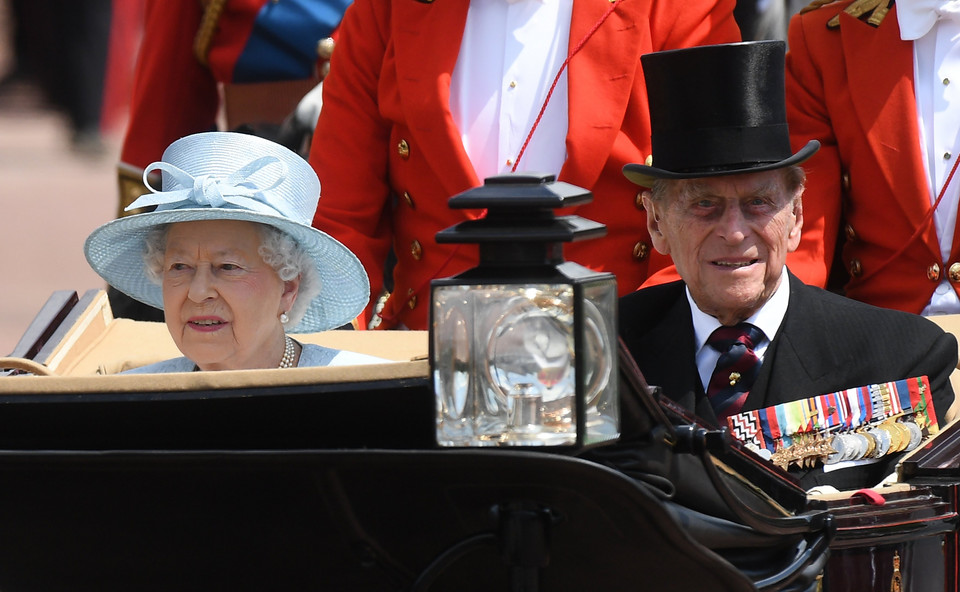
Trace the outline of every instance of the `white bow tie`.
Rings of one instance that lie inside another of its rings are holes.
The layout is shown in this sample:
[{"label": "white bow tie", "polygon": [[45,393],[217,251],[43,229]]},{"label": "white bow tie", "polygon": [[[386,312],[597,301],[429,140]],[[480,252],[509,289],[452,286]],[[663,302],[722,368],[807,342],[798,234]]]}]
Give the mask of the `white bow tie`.
[{"label": "white bow tie", "polygon": [[895,6],[900,27],[901,39],[911,41],[924,36],[933,26],[937,20],[953,20],[960,23],[960,0],[897,0]]}]

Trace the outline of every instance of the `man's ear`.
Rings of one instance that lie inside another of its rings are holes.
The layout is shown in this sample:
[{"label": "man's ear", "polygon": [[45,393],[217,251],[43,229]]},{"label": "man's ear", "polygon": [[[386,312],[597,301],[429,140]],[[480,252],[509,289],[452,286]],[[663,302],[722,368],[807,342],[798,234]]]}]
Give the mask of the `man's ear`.
[{"label": "man's ear", "polygon": [[669,255],[669,245],[662,232],[660,227],[661,209],[658,209],[657,205],[652,198],[651,192],[645,189],[642,193],[642,199],[646,215],[646,221],[648,232],[654,247],[657,251],[664,255]]},{"label": "man's ear", "polygon": [[802,201],[801,197],[798,196],[794,201],[792,214],[795,220],[794,225],[788,236],[787,252],[794,252],[799,246],[801,238],[803,222]]}]

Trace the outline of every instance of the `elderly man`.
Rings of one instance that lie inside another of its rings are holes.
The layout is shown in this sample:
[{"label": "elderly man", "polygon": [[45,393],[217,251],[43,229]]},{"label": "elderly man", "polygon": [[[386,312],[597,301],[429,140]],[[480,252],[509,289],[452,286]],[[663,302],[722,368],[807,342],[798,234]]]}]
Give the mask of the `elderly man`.
[{"label": "elderly man", "polygon": [[[939,422],[955,396],[947,378],[957,362],[957,341],[931,322],[916,315],[872,307],[802,283],[786,269],[786,256],[799,245],[803,221],[803,170],[798,166],[820,147],[815,140],[791,154],[784,104],[784,44],[778,41],[700,47],[644,56],[643,65],[649,91],[653,138],[653,165],[626,164],[624,174],[638,185],[651,188],[642,195],[654,248],[671,256],[683,281],[642,289],[621,299],[620,332],[649,383],[662,387],[664,394],[708,421],[720,423],[738,413],[875,383],[927,376]],[[897,454],[851,463],[856,469],[791,468],[805,488],[823,483],[845,488],[873,485],[890,472]],[[731,354],[711,338],[715,332],[740,343]],[[734,368],[720,368],[734,356]]]}]

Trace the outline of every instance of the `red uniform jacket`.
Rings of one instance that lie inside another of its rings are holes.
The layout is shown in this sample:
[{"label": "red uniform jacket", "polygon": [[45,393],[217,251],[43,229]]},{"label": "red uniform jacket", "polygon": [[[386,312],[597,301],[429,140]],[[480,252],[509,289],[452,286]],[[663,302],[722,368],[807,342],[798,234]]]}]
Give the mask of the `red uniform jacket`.
[{"label": "red uniform jacket", "polygon": [[[824,236],[831,240],[844,219],[842,261],[850,274],[845,295],[875,305],[919,313],[928,302],[939,281],[946,273],[955,289],[960,278],[959,231],[955,236],[950,260],[942,261],[933,220],[929,217],[931,198],[920,146],[913,76],[913,43],[900,40],[896,11],[891,9],[878,28],[841,12],[850,2],[844,0],[792,18],[790,27],[786,77],[789,125],[795,149],[811,138],[820,140],[824,147],[807,163],[808,179],[803,204],[819,203],[825,212]],[[825,22],[839,13],[839,28],[828,29]],[[832,254],[833,242],[828,240],[825,245]]]},{"label": "red uniform jacket", "polygon": [[[290,8],[264,0],[226,0],[212,36],[207,55],[208,65],[201,64],[194,52],[194,44],[204,13],[201,0],[147,0],[145,11],[145,28],[137,63],[130,109],[130,118],[120,158],[127,166],[140,169],[159,159],[168,145],[178,138],[194,133],[216,129],[220,101],[218,85],[225,83],[248,83],[302,80],[315,82],[315,69],[319,59],[316,50],[316,42],[333,33],[349,0],[306,0],[292,4]],[[290,29],[286,39],[280,40],[265,29],[267,22]],[[316,7],[315,18],[308,18],[296,10],[311,3]],[[270,12],[284,7],[285,22]],[[301,96],[283,97],[294,105]]]},{"label": "red uniform jacket", "polygon": [[[426,328],[430,279],[451,276],[477,264],[476,246],[437,245],[434,234],[479,212],[451,211],[447,206],[448,197],[481,184],[466,154],[449,108],[450,80],[460,46],[469,3],[464,0],[424,3],[411,0],[357,0],[346,12],[324,90],[324,102],[309,157],[321,179],[322,195],[314,224],[350,247],[367,267],[375,299],[383,285],[384,261],[392,244],[397,257],[392,294],[383,311],[381,327]],[[625,179],[621,169],[625,163],[643,162],[650,153],[650,125],[640,54],[661,50],[740,40],[731,0],[623,0],[568,65],[569,128],[566,140],[567,157],[558,179],[593,191],[594,202],[558,214],[575,214],[607,225],[607,237],[565,245],[565,259],[616,274],[621,294],[634,290],[652,273],[671,265],[669,258],[656,253],[651,246],[638,196],[640,189]],[[612,5],[607,0],[574,0],[569,46],[574,47]]]}]

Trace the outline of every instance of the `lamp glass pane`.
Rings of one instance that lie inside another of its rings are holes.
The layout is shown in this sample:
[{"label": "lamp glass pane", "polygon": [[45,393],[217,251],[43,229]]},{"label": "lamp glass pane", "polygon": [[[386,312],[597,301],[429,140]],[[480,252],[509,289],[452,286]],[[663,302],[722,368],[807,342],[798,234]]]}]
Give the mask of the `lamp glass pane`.
[{"label": "lamp glass pane", "polygon": [[576,378],[574,321],[574,287],[569,284],[520,284],[435,286],[433,298],[433,375],[437,397],[437,438],[440,445],[455,446],[571,445],[576,442]]},{"label": "lamp glass pane", "polygon": [[586,422],[585,444],[600,442],[619,437],[619,403],[617,375],[616,331],[617,291],[615,278],[583,284],[583,305],[584,309],[581,340],[584,372],[584,391]]}]

